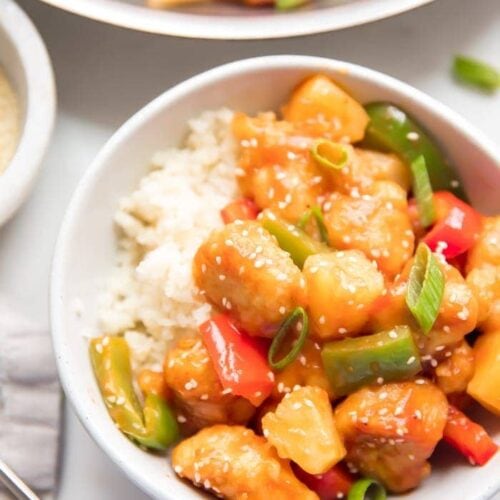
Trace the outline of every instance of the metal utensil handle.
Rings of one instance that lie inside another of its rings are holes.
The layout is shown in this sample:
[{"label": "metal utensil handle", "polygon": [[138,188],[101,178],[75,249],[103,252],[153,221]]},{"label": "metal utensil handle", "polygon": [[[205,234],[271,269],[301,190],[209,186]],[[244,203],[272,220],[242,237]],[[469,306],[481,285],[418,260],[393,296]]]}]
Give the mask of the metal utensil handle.
[{"label": "metal utensil handle", "polygon": [[7,489],[19,500],[41,500],[17,475],[17,474],[0,459],[0,482],[4,484]]}]

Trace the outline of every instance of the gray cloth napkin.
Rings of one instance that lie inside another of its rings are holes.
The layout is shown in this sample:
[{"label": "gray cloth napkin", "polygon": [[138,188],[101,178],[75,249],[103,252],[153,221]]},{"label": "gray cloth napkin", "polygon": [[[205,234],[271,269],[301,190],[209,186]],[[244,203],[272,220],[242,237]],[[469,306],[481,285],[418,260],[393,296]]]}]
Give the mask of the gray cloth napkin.
[{"label": "gray cloth napkin", "polygon": [[[46,329],[17,313],[10,307],[5,298],[0,296],[0,457],[33,489],[39,492],[50,492],[55,486],[57,473],[60,414],[60,391],[49,334]],[[0,499],[7,497],[0,487]]]}]

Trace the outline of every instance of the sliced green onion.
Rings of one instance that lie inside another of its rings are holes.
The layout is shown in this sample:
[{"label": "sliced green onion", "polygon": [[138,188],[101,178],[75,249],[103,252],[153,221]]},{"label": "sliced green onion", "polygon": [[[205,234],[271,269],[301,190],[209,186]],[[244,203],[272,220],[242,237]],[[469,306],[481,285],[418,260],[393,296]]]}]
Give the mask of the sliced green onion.
[{"label": "sliced green onion", "polygon": [[276,0],[275,5],[276,9],[285,11],[297,8],[307,3],[307,0]]},{"label": "sliced green onion", "polygon": [[425,334],[429,333],[437,318],[444,291],[445,279],[438,262],[428,246],[424,243],[420,243],[417,249],[414,262],[410,272],[406,297],[406,302],[408,307]]},{"label": "sliced green onion", "polygon": [[427,168],[425,159],[423,155],[419,155],[411,164],[411,168],[413,180],[413,191],[417,204],[420,221],[423,227],[426,228],[432,225],[436,219],[436,214],[433,199],[433,193]]},{"label": "sliced green onion", "polygon": [[489,92],[493,92],[500,87],[500,71],[499,71],[490,65],[479,60],[463,56],[456,56],[453,63],[453,75],[459,80],[465,83]]},{"label": "sliced green onion", "polygon": [[317,139],[314,143],[310,151],[312,156],[317,163],[325,168],[337,170],[342,168],[347,164],[349,157],[348,149],[344,145],[325,139]]},{"label": "sliced green onion", "polygon": [[297,223],[297,227],[302,230],[305,230],[305,228],[311,218],[314,217],[320,234],[321,241],[329,245],[328,235],[324,220],[323,214],[319,206],[314,206],[308,210],[302,215]]},{"label": "sliced green onion", "polygon": [[[296,307],[283,322],[277,332],[271,344],[268,354],[268,361],[270,366],[276,370],[282,370],[297,358],[305,342],[309,330],[308,323],[308,315],[302,307]],[[287,334],[291,329],[291,327],[300,319],[301,323],[301,329],[298,337],[291,349],[286,355],[279,360],[274,359]]]},{"label": "sliced green onion", "polygon": [[365,478],[357,481],[353,484],[349,491],[348,495],[347,500],[366,500],[370,498],[374,500],[386,500],[387,496],[385,489],[379,482],[373,479]]}]

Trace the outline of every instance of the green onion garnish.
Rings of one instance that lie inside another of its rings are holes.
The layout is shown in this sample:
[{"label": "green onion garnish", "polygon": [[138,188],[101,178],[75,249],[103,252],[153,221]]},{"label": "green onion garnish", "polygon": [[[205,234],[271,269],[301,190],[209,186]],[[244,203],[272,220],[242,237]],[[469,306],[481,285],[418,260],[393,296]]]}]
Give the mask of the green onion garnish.
[{"label": "green onion garnish", "polygon": [[463,56],[456,56],[453,63],[453,73],[456,78],[462,82],[479,88],[482,90],[489,92],[493,92],[500,87],[500,71],[499,71],[490,65],[479,60]]},{"label": "green onion garnish", "polygon": [[297,227],[302,230],[305,230],[305,228],[311,218],[314,217],[320,234],[321,241],[329,245],[328,235],[324,220],[323,214],[319,206],[314,206],[308,210],[302,215],[297,223]]},{"label": "green onion garnish", "polygon": [[276,9],[285,11],[297,8],[307,3],[307,0],[276,0],[275,5]]},{"label": "green onion garnish", "polygon": [[387,496],[385,489],[379,482],[373,479],[364,478],[357,481],[353,484],[349,491],[347,500],[364,500],[368,498],[367,494],[374,500],[386,500]]},{"label": "green onion garnish", "polygon": [[[296,307],[283,322],[277,332],[271,344],[268,354],[268,361],[270,366],[276,370],[281,370],[287,366],[295,360],[299,354],[305,342],[309,330],[308,323],[308,315],[302,307]],[[301,323],[301,327],[299,335],[297,339],[294,343],[291,350],[284,357],[279,360],[275,361],[275,356],[288,332],[290,331],[292,326],[300,319]]]},{"label": "green onion garnish", "polygon": [[425,229],[434,223],[436,219],[436,214],[433,199],[433,193],[424,156],[420,154],[411,164],[411,168],[413,180],[413,191],[417,204],[421,224]]},{"label": "green onion garnish", "polygon": [[425,334],[428,334],[437,318],[443,295],[445,282],[444,277],[438,262],[428,246],[424,243],[420,243],[417,249],[414,262],[410,272],[406,297],[406,302],[408,307]]},{"label": "green onion garnish", "polygon": [[344,145],[324,139],[319,139],[315,141],[310,150],[312,156],[317,163],[325,168],[338,170],[344,167],[347,163],[349,158],[349,154],[347,149]]}]

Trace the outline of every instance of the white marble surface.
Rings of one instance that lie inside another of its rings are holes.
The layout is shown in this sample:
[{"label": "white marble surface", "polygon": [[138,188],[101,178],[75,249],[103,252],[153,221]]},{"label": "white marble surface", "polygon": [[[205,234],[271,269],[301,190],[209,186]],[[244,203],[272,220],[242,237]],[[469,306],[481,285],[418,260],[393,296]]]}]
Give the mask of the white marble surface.
[{"label": "white marble surface", "polygon": [[[212,42],[175,39],[131,32],[85,20],[53,9],[34,0],[19,0],[41,31],[53,60],[59,92],[59,114],[54,139],[37,186],[30,199],[13,221],[0,230],[0,293],[6,293],[32,318],[43,323],[48,323],[47,294],[51,256],[59,224],[72,192],[84,170],[99,149],[118,126],[137,109],[171,85],[202,70],[227,61],[264,54],[291,53],[318,55],[348,60],[383,71],[408,82],[459,111],[500,145],[500,93],[495,97],[485,96],[456,85],[449,77],[449,66],[453,53],[474,55],[500,65],[500,0],[438,0],[428,6],[392,19],[340,32],[303,38],[268,42]],[[80,425],[70,408],[66,408],[59,500],[139,500],[146,497],[132,485],[96,446]]]}]

